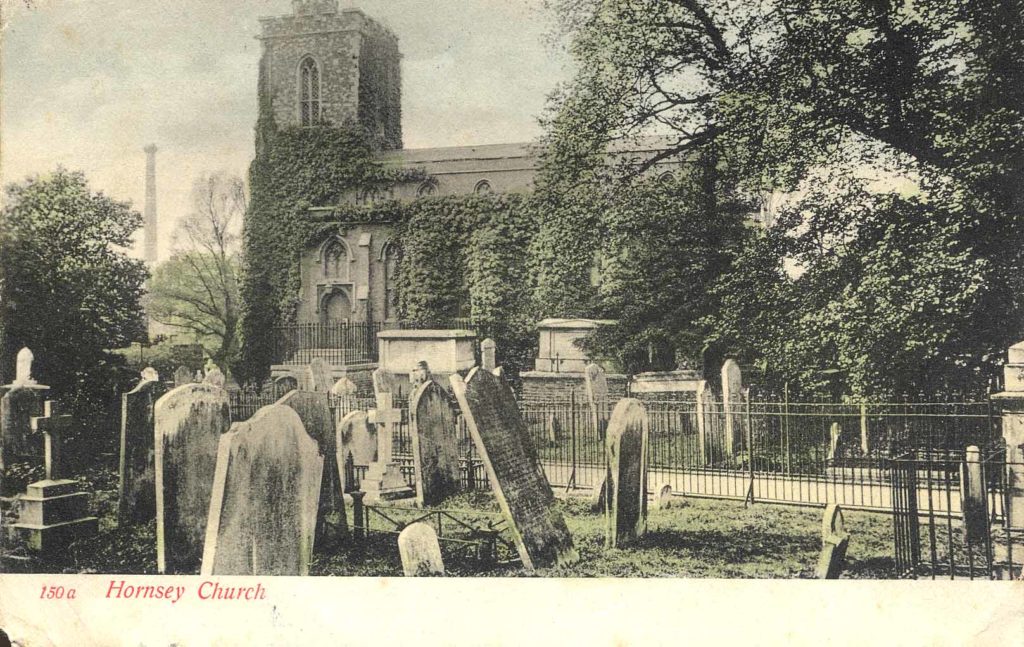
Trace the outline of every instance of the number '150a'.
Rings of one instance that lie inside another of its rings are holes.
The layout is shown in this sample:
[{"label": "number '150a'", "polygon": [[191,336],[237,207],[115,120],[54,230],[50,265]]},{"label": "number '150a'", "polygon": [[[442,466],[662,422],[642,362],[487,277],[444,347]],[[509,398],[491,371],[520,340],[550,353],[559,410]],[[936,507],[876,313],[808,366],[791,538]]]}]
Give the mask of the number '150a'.
[{"label": "number '150a'", "polygon": [[40,599],[76,599],[76,590],[73,588],[66,588],[62,586],[47,585],[43,584],[41,590]]}]

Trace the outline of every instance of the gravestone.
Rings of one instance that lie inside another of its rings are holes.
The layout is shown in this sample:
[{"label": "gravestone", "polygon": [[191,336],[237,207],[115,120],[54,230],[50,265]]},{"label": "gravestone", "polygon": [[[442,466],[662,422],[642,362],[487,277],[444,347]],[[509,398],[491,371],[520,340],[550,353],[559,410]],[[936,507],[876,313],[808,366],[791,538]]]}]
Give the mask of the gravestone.
[{"label": "gravestone", "polygon": [[842,430],[840,423],[835,422],[830,425],[830,445],[827,460],[832,461],[836,459],[837,452],[841,438]]},{"label": "gravestone", "polygon": [[606,547],[613,548],[634,540],[646,532],[647,514],[647,464],[648,420],[647,411],[639,400],[628,398],[620,401],[616,406],[609,421],[606,445],[610,478],[610,504],[606,513],[607,522]]},{"label": "gravestone", "polygon": [[579,558],[562,515],[554,506],[554,497],[511,392],[494,375],[477,367],[471,370],[464,381],[458,374],[450,376],[450,380],[478,454],[486,469],[492,489],[513,533],[518,552],[526,569],[576,562]]},{"label": "gravestone", "polygon": [[444,564],[437,535],[433,527],[425,522],[416,522],[403,529],[398,536],[398,545],[402,563],[404,576],[409,577],[436,576],[445,574]]},{"label": "gravestone", "polygon": [[202,382],[216,387],[222,389],[225,387],[226,382],[226,378],[222,371],[215,365],[209,364],[206,374]]},{"label": "gravestone", "polygon": [[655,489],[654,502],[655,509],[664,510],[676,507],[680,507],[673,494],[673,487],[669,484],[664,484]]},{"label": "gravestone", "polygon": [[588,404],[590,411],[591,425],[600,441],[604,439],[608,422],[609,402],[609,393],[607,381],[604,369],[593,363],[589,363],[584,370],[585,386]]},{"label": "gravestone", "polygon": [[742,373],[738,364],[734,359],[729,359],[724,362],[721,371],[721,377],[723,393],[723,407],[725,414],[725,427],[724,450],[727,457],[734,456],[740,451],[743,441],[742,407],[743,402],[742,389]]},{"label": "gravestone", "polygon": [[[342,536],[347,535],[347,524],[343,493],[344,479],[337,460],[336,444],[336,432],[327,392],[291,391],[278,400],[278,404],[282,404],[295,410],[303,424],[307,434],[317,442],[323,465],[317,533],[318,538],[326,538],[329,524],[334,526],[336,533]],[[332,524],[327,520],[332,518],[337,520]]]},{"label": "gravestone", "polygon": [[309,382],[307,389],[316,392],[329,393],[335,381],[331,378],[330,369],[325,360],[321,357],[314,357],[311,361],[307,369],[307,381]]},{"label": "gravestone", "polygon": [[179,366],[175,371],[173,375],[175,387],[177,387],[194,382],[193,374],[186,366]]},{"label": "gravestone", "polygon": [[407,401],[411,392],[412,385],[410,381],[386,369],[378,368],[373,371],[372,375],[372,379],[374,394],[379,403],[380,394],[385,393],[391,394],[392,398],[392,402],[400,406]]},{"label": "gravestone", "polygon": [[275,378],[273,383],[274,385],[275,392],[283,395],[285,393],[292,390],[298,389],[298,381],[293,375],[286,375]]},{"label": "gravestone", "polygon": [[340,464],[343,465],[350,454],[356,466],[367,466],[376,461],[378,445],[376,427],[369,424],[366,412],[354,411],[345,416],[337,425],[336,436],[336,441],[339,453],[338,458]]},{"label": "gravestone", "polygon": [[976,446],[970,446],[966,449],[964,467],[961,471],[961,485],[964,543],[978,547],[984,545],[989,535],[989,520],[987,507],[986,486],[983,473],[980,449]]},{"label": "gravestone", "polygon": [[545,428],[547,441],[553,446],[557,445],[558,439],[562,432],[560,423],[556,414],[551,412],[546,421]]},{"label": "gravestone", "polygon": [[355,398],[358,394],[358,388],[356,384],[346,376],[343,376],[336,381],[330,390],[331,395],[342,398]]},{"label": "gravestone", "polygon": [[152,520],[156,513],[155,495],[154,432],[154,409],[156,401],[163,389],[158,376],[150,374],[139,382],[133,390],[122,395],[118,498],[118,524],[123,525]]},{"label": "gravestone", "polygon": [[16,356],[16,372],[14,381],[5,387],[7,391],[0,400],[0,469],[16,461],[28,461],[38,464],[43,462],[44,453],[43,440],[41,436],[32,432],[30,419],[43,413],[43,395],[50,388],[40,384],[33,378],[31,370],[34,356],[30,349],[22,348]]},{"label": "gravestone", "polygon": [[369,465],[364,477],[360,483],[360,488],[366,495],[367,502],[408,498],[416,495],[406,482],[401,470],[401,465],[393,460],[393,441],[397,426],[402,420],[402,410],[394,407],[392,403],[392,394],[388,392],[377,392],[377,408],[368,412],[368,421],[378,427],[377,438],[377,460]]},{"label": "gravestone", "polygon": [[196,573],[200,564],[220,439],[230,426],[230,410],[227,392],[213,385],[191,383],[171,390],[157,401],[154,408],[155,462],[158,572],[163,573]]},{"label": "gravestone", "polygon": [[481,366],[484,370],[493,371],[497,368],[496,355],[496,342],[492,339],[488,338],[481,342]]},{"label": "gravestone", "polygon": [[307,575],[313,551],[323,470],[323,459],[316,440],[306,432],[298,413],[291,407],[278,403],[261,408],[249,421],[234,424],[220,441],[202,558],[201,575]]},{"label": "gravestone", "polygon": [[419,506],[433,506],[458,492],[460,488],[460,465],[457,445],[455,416],[452,410],[453,403],[444,388],[431,379],[419,387],[410,400],[411,427],[416,479],[416,501]]},{"label": "gravestone", "polygon": [[818,579],[838,579],[845,565],[845,560],[849,539],[849,535],[845,530],[843,514],[841,508],[835,504],[831,504],[825,509],[822,528],[822,549],[815,573]]},{"label": "gravestone", "polygon": [[96,535],[98,531],[98,519],[88,515],[89,494],[82,492],[77,492],[77,481],[66,479],[67,474],[61,460],[61,449],[63,438],[70,429],[72,422],[71,416],[58,414],[55,401],[46,401],[44,409],[44,416],[31,418],[31,427],[45,438],[45,479],[29,485],[25,494],[18,499],[19,511],[18,523],[13,526],[30,550],[50,555],[75,540]]}]

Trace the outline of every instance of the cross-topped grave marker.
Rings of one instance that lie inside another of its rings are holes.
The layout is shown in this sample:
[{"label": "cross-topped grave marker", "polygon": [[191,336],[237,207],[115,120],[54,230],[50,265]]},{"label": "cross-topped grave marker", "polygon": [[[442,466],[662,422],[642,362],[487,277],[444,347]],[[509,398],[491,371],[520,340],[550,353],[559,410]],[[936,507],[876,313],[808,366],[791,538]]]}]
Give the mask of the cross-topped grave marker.
[{"label": "cross-topped grave marker", "polygon": [[367,493],[368,500],[406,498],[413,495],[412,489],[406,483],[402,475],[400,465],[392,462],[393,450],[393,435],[396,430],[396,426],[402,422],[402,411],[393,406],[393,394],[388,391],[378,391],[376,395],[378,408],[368,412],[368,421],[378,426],[377,440],[378,444],[377,461],[369,465],[365,477],[361,483],[361,490]]},{"label": "cross-topped grave marker", "polygon": [[47,480],[57,480],[65,477],[62,459],[62,446],[64,437],[72,423],[72,415],[58,415],[56,403],[48,399],[44,404],[44,415],[40,417],[32,417],[31,424],[33,431],[44,434],[45,472]]}]

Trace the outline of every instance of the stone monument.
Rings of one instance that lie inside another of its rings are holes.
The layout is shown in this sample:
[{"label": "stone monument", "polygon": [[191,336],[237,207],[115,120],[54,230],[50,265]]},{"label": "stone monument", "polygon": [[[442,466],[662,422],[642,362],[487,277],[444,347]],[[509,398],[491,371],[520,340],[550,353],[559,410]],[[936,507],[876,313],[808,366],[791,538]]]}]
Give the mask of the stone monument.
[{"label": "stone monument", "polygon": [[416,501],[421,506],[434,506],[460,490],[460,467],[456,433],[456,422],[452,409],[453,403],[445,389],[431,379],[421,385],[410,400],[411,427],[416,479]]},{"label": "stone monument", "polygon": [[609,421],[606,445],[610,478],[609,484],[610,502],[606,514],[607,523],[606,544],[608,548],[619,547],[641,536],[646,532],[647,516],[647,450],[649,430],[647,411],[639,400],[630,398],[621,400],[616,406]]}]

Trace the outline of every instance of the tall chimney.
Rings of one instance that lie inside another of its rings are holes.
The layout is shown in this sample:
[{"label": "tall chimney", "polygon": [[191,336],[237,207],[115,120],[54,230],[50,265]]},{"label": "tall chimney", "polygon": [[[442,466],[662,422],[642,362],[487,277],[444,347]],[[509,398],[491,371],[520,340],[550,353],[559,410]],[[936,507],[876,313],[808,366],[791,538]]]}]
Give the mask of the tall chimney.
[{"label": "tall chimney", "polygon": [[146,197],[144,215],[144,237],[143,256],[146,263],[151,266],[155,265],[157,261],[157,216],[156,193],[156,153],[158,149],[153,143],[143,148],[147,156],[146,173]]}]

